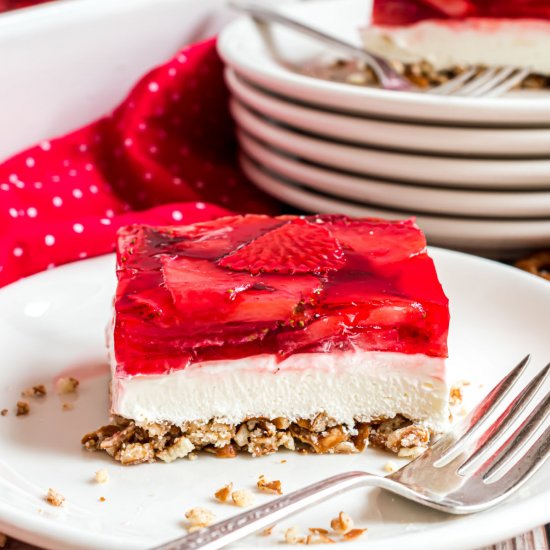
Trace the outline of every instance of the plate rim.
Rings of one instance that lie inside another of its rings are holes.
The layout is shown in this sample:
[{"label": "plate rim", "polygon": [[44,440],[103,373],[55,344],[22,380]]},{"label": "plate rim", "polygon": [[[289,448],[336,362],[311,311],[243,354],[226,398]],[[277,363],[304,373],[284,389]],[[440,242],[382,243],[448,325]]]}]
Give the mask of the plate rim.
[{"label": "plate rim", "polygon": [[[405,121],[377,119],[364,115],[334,112],[299,103],[290,98],[275,94],[254,85],[239,75],[238,71],[227,66],[224,72],[225,80],[232,94],[252,109],[265,116],[287,125],[296,130],[305,131],[322,138],[346,141],[350,144],[407,153],[426,153],[462,157],[499,159],[508,157],[512,155],[518,158],[547,158],[550,154],[550,146],[547,152],[540,151],[534,154],[530,151],[519,152],[512,149],[518,139],[528,140],[534,136],[544,144],[550,137],[550,128],[530,128],[466,127],[438,125]],[[332,131],[325,133],[310,126],[310,118],[321,117],[327,125],[332,121],[339,120],[341,124],[356,124],[355,135],[360,133],[359,124],[365,124],[365,129],[361,128],[361,133],[367,131],[367,126],[371,124],[371,132],[381,128],[388,132],[395,132],[399,138],[401,132],[414,131],[415,145],[401,142],[397,144],[393,140],[380,146],[378,142],[370,142],[359,136],[354,135],[353,139],[349,139],[349,133],[337,132]],[[447,133],[451,133],[453,138],[459,135],[461,140],[470,140],[481,135],[484,142],[493,142],[507,135],[512,137],[509,143],[501,141],[494,147],[492,152],[487,151],[480,154],[478,149],[473,149],[468,153],[461,144],[452,148],[444,148],[448,146]],[[299,122],[290,122],[290,115],[285,121],[273,112],[283,112],[283,108],[293,113],[300,113],[304,119]],[[532,147],[532,142],[524,145],[525,149]],[[418,148],[419,131],[422,144]],[[263,105],[257,108],[252,102]],[[266,104],[271,112],[264,111]]]},{"label": "plate rim", "polygon": [[[298,158],[294,158],[256,139],[242,130],[238,130],[237,135],[241,148],[248,156],[277,175],[287,178],[307,187],[338,198],[353,200],[377,207],[392,209],[397,208],[396,202],[401,201],[406,203],[410,210],[415,210],[421,215],[431,215],[483,217],[488,219],[506,217],[511,219],[550,216],[550,191],[524,191],[518,192],[508,191],[476,190],[417,185],[345,173],[329,167],[307,163]],[[361,187],[374,189],[375,197],[390,196],[394,193],[400,193],[399,197],[385,203],[376,198],[370,203],[366,192]],[[436,202],[447,205],[451,204],[452,211],[443,211],[435,206],[427,208],[426,204],[430,201],[430,196],[436,197]],[[523,211],[517,210],[513,213],[507,206],[508,212],[502,213],[502,205],[508,201],[512,207],[517,205],[519,200]],[[295,166],[297,170],[303,170],[304,175],[290,174],[291,166]],[[545,210],[533,215],[532,208],[544,205]],[[331,184],[321,182],[320,177],[332,177]],[[336,190],[336,182],[348,188],[344,191]],[[280,164],[277,168],[269,164],[267,156],[275,162]],[[485,202],[484,208],[488,213],[479,208],[480,200]],[[254,149],[261,150],[262,158],[258,157]],[[459,208],[454,201],[462,201]],[[289,167],[283,169],[282,164]],[[357,193],[366,195],[361,197]],[[524,198],[528,199],[521,204]],[[531,207],[531,212],[526,211]]]},{"label": "plate rim", "polygon": [[[370,147],[339,143],[323,137],[315,137],[273,124],[232,98],[230,102],[230,111],[237,124],[260,140],[272,144],[277,148],[318,164],[337,169],[348,169],[358,174],[392,180],[396,182],[424,185],[486,189],[539,189],[548,190],[550,186],[550,158],[540,159],[476,159],[449,157],[440,155],[418,154],[375,149]],[[394,165],[404,167],[393,173],[387,172],[385,167]],[[442,171],[453,176],[444,181],[441,176]],[[371,158],[370,167],[365,164],[364,156]],[[414,175],[409,178],[407,168],[412,164],[410,170]],[[509,176],[511,169],[516,173],[514,177]],[[455,173],[459,174],[458,178],[453,177]],[[523,178],[524,183],[519,183]]]}]

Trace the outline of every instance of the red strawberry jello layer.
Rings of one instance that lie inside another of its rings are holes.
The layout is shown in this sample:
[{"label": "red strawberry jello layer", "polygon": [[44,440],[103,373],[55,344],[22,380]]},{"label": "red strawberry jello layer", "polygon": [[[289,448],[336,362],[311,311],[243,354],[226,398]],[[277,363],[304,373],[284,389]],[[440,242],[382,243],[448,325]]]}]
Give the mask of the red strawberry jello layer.
[{"label": "red strawberry jello layer", "polygon": [[428,63],[435,70],[451,70],[465,65],[478,66],[512,66],[529,68],[533,74],[550,76],[550,60],[547,54],[550,47],[550,3],[541,1],[507,0],[374,0],[371,24],[362,31],[365,47],[391,59],[407,64],[422,62]]},{"label": "red strawberry jello layer", "polygon": [[352,219],[341,216],[276,217],[253,215],[231,217],[184,227],[129,226],[120,230],[117,257],[117,286],[111,343],[112,376],[112,412],[118,423],[84,437],[87,448],[103,448],[124,464],[160,459],[168,461],[203,448],[228,457],[241,449],[260,456],[282,447],[320,452],[358,452],[370,442],[405,454],[426,445],[432,432],[445,430],[448,418],[445,364],[449,320],[448,303],[426,249],[425,237],[412,220],[393,222],[376,219]]}]

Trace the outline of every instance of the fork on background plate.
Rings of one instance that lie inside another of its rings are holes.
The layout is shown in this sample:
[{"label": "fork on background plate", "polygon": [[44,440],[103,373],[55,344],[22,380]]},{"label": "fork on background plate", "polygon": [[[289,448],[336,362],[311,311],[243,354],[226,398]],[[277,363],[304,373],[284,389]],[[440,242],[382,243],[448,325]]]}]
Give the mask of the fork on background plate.
[{"label": "fork on background plate", "polygon": [[382,88],[389,90],[428,93],[447,96],[476,97],[496,97],[504,94],[523,81],[532,71],[528,68],[521,68],[512,66],[494,67],[482,69],[470,67],[460,74],[441,85],[426,89],[421,89],[415,86],[411,81],[394,69],[386,59],[290,17],[276,9],[245,0],[229,0],[229,6],[251,16],[254,20],[266,23],[276,23],[316,39],[352,56],[354,58],[362,61],[373,70]]},{"label": "fork on background plate", "polygon": [[550,363],[536,374],[508,403],[504,411],[495,419],[496,410],[516,386],[529,361],[529,354],[496,385],[472,412],[449,433],[441,437],[421,455],[396,472],[384,477],[360,471],[347,472],[326,479],[225,520],[156,548],[155,550],[215,550],[271,525],[290,515],[345,491],[362,486],[375,486],[435,509],[454,514],[465,514],[483,511],[500,503],[527,481],[543,464],[550,453],[550,425],[541,430],[550,411],[550,391],[538,399],[530,414],[515,426],[521,415],[547,379],[550,371]]}]

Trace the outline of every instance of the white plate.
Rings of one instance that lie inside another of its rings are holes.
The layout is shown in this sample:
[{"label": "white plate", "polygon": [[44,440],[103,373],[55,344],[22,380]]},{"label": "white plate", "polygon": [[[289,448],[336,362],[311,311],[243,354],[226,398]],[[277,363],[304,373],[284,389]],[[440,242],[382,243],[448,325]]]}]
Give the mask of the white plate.
[{"label": "white plate", "polygon": [[[360,455],[308,456],[286,453],[255,459],[244,456],[229,461],[201,455],[196,461],[122,467],[103,454],[81,451],[79,436],[107,421],[107,376],[105,362],[104,335],[114,284],[114,258],[108,255],[55,269],[18,282],[0,291],[0,352],[3,367],[0,371],[0,404],[10,408],[10,415],[0,418],[0,531],[51,549],[146,549],[184,533],[182,522],[185,510],[193,506],[207,506],[223,519],[240,510],[213,501],[212,493],[231,479],[237,487],[253,489],[259,473],[282,481],[285,492],[342,471],[360,469],[381,473],[389,455],[371,450]],[[433,253],[442,282],[451,301],[450,366],[453,378],[466,379],[487,388],[528,351],[533,353],[533,369],[548,360],[547,317],[550,306],[550,284],[522,272],[482,259],[436,249]],[[370,528],[364,540],[344,547],[379,549],[439,550],[443,539],[448,550],[479,547],[520,533],[550,520],[550,464],[542,468],[513,498],[496,509],[476,516],[453,517],[425,509],[378,490],[360,490],[340,496],[278,525],[272,537],[251,536],[234,548],[279,548],[284,528],[295,524],[304,530],[309,526],[326,526],[339,509],[349,512],[358,525]],[[62,412],[59,398],[50,389],[54,378],[71,373],[82,381],[74,410]],[[46,383],[51,392],[45,399],[32,400],[30,416],[16,418],[12,412],[21,390],[35,383]],[[65,508],[54,508],[43,502],[43,495],[50,486],[67,497]],[[111,477],[107,485],[91,482],[95,471],[106,467]],[[256,503],[269,501],[272,497],[256,494]]]},{"label": "white plate", "polygon": [[[533,126],[550,125],[550,93],[522,91],[499,98],[476,98],[444,97],[418,93],[393,92],[326,81],[305,76],[286,67],[295,67],[327,55],[327,49],[318,42],[299,36],[295,32],[275,27],[272,33],[272,43],[279,60],[275,59],[250,19],[244,18],[235,22],[223,31],[218,42],[220,53],[225,61],[252,82],[270,91],[314,105],[325,106],[341,112],[356,112],[380,117],[445,122],[458,122],[462,124],[520,125]],[[314,0],[306,3],[286,4],[280,6],[282,10],[314,26],[359,45],[358,27],[368,22],[369,3],[364,0]]]},{"label": "white plate", "polygon": [[351,175],[310,164],[290,156],[284,155],[254,139],[242,131],[238,131],[239,143],[246,154],[274,173],[326,194],[365,203],[371,206],[383,206],[411,211],[447,215],[474,216],[496,218],[510,217],[523,218],[550,216],[550,191],[530,192],[510,192],[449,189],[402,184]]},{"label": "white plate", "polygon": [[226,81],[234,96],[250,108],[267,117],[296,129],[322,137],[333,138],[347,142],[398,150],[482,157],[537,156],[550,156],[550,128],[475,128],[402,123],[359,116],[352,116],[309,107],[296,102],[290,98],[285,98],[267,93],[243,80],[231,69],[226,69],[225,75]]},{"label": "white plate", "polygon": [[364,175],[390,179],[395,181],[421,183],[425,185],[448,186],[500,189],[514,188],[518,189],[550,189],[550,160],[498,160],[472,159],[410,154],[370,149],[365,146],[354,146],[308,136],[277,125],[257,115],[234,100],[231,101],[231,111],[239,126],[260,140],[284,152],[324,166],[328,166]]},{"label": "white plate", "polygon": [[[458,249],[483,251],[492,250],[495,255],[506,254],[522,249],[548,246],[550,242],[550,220],[539,220],[533,221],[451,217],[417,214],[416,220],[426,234],[430,244]],[[249,178],[259,187],[269,194],[288,204],[308,212],[339,213],[360,217],[365,216],[399,219],[410,217],[413,213],[367,206],[338,199],[303,189],[296,183],[268,172],[243,156],[240,163]]]}]

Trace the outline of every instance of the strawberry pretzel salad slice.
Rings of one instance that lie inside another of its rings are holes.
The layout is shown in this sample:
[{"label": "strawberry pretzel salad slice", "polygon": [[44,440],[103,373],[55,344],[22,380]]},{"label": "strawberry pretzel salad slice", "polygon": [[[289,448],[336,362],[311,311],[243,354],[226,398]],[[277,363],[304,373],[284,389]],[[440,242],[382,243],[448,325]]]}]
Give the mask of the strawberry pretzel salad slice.
[{"label": "strawberry pretzel salad slice", "polygon": [[508,0],[373,0],[372,22],[362,29],[362,38],[366,48],[391,60],[396,67],[415,79],[420,86],[425,81],[435,85],[461,72],[467,66],[480,67],[515,67],[528,69],[530,73],[520,85],[525,88],[545,88],[550,86],[550,58],[547,54],[550,49],[550,3],[542,1]]},{"label": "strawberry pretzel salad slice", "polygon": [[201,449],[228,458],[242,451],[259,456],[285,449],[316,453],[357,453],[370,444],[410,457],[424,450],[433,434],[447,430],[449,414],[445,364],[449,318],[448,302],[426,249],[425,237],[412,220],[355,219],[334,215],[272,217],[247,214],[182,227],[133,225],[119,230],[117,257],[117,287],[108,344],[112,370],[111,393],[112,424],[85,435],[82,442],[88,450],[104,450],[124,465],[194,456]]}]

